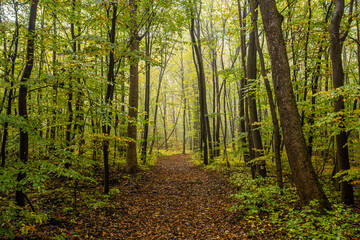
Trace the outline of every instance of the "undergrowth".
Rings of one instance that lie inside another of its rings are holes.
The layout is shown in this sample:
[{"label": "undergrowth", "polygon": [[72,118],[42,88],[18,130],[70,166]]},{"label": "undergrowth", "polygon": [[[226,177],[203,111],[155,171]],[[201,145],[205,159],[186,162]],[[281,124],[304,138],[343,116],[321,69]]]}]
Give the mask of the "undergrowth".
[{"label": "undergrowth", "polygon": [[[54,207],[61,209],[63,213],[68,213],[75,216],[90,209],[93,211],[99,209],[110,209],[114,207],[111,201],[113,196],[121,193],[119,189],[111,188],[108,195],[103,195],[102,178],[103,171],[99,155],[93,159],[89,156],[85,156],[81,159],[74,160],[72,165],[68,170],[65,166],[65,162],[51,155],[51,159],[46,162],[36,159],[29,162],[27,168],[27,175],[24,181],[24,191],[27,197],[26,208],[22,208],[17,206],[14,200],[14,192],[18,188],[16,178],[17,175],[16,166],[10,165],[6,168],[0,168],[0,239],[14,239],[17,235],[26,236],[30,232],[35,231],[35,226],[45,224],[50,221],[54,221],[58,217],[53,216]],[[117,156],[109,161],[111,168],[111,172],[110,177],[111,185],[115,185],[119,178],[129,178],[132,176],[123,171],[126,161],[124,157]],[[144,165],[139,160],[139,167],[143,170],[148,170],[151,166],[155,165],[159,154],[154,153],[153,155],[147,156],[147,160]],[[28,206],[30,201],[33,207]]]},{"label": "undergrowth", "polygon": [[286,239],[357,239],[360,235],[360,214],[350,208],[346,208],[341,204],[337,203],[333,204],[333,209],[330,211],[320,212],[316,200],[308,206],[301,208],[298,203],[299,201],[296,191],[294,187],[288,187],[281,190],[268,180],[260,179],[252,179],[242,174],[234,173],[229,180],[240,189],[233,197],[237,199],[237,205],[232,207],[230,211],[236,211],[247,221],[253,225],[258,225],[249,234],[256,235],[260,232],[264,232],[275,227],[276,235]]}]

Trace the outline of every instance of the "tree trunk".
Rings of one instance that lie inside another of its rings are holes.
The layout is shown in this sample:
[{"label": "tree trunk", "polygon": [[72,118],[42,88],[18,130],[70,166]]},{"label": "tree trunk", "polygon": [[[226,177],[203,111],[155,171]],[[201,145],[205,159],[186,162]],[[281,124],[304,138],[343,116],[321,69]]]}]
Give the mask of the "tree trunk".
[{"label": "tree trunk", "polygon": [[[203,153],[203,162],[206,166],[207,165],[209,164],[208,153],[208,149],[207,126],[205,117],[206,109],[205,111],[206,105],[206,100],[205,77],[204,68],[203,66],[201,50],[199,45],[198,44],[195,34],[195,22],[194,13],[192,13],[191,20],[191,26],[190,31],[191,39],[196,58],[196,62],[194,62],[198,71],[198,89],[199,93],[200,113],[200,117],[201,137],[201,141]],[[196,34],[200,34],[199,30]]]},{"label": "tree trunk", "polygon": [[[53,76],[54,78],[57,74],[57,62],[56,64],[57,58],[57,53],[56,48],[57,40],[56,42],[57,34],[57,30],[56,17],[55,13],[52,13],[53,21],[53,29],[54,41],[52,42],[53,46],[52,57],[52,66]],[[53,103],[55,107],[57,105],[58,93],[58,80],[57,80],[53,87],[54,92],[53,95]],[[56,135],[56,127],[54,126],[52,126],[50,130],[50,137],[52,141],[55,141]],[[53,116],[52,119],[52,124],[54,124],[55,125],[57,117],[56,118],[57,112],[55,108],[52,111]],[[52,143],[51,150],[54,150],[54,143]]]},{"label": "tree trunk", "polygon": [[145,75],[146,79],[145,88],[145,104],[144,111],[145,109],[144,128],[144,132],[143,139],[141,156],[143,164],[145,164],[146,163],[147,151],[148,140],[149,124],[150,100],[150,80],[151,74],[150,72],[151,68],[150,64],[151,50],[151,45],[150,47],[151,41],[150,34],[149,31],[145,37],[145,51],[147,59],[145,63]]},{"label": "tree trunk", "polygon": [[[152,153],[156,138],[157,122],[157,113],[159,108],[158,106],[161,89],[161,86],[168,63],[171,57],[171,53],[170,51],[169,53],[167,48],[162,48],[161,55],[161,63],[163,63],[163,65],[161,69],[160,70],[158,81],[158,85],[155,104],[154,118],[153,123],[154,121],[153,134],[153,139],[150,145],[149,154],[150,156]],[[173,50],[172,48],[171,52]]]},{"label": "tree trunk", "polygon": [[181,74],[182,94],[183,96],[183,141],[182,154],[185,154],[186,152],[186,118],[187,102],[186,97],[185,80],[184,69],[183,56],[183,52],[181,49],[181,70],[180,68]]},{"label": "tree trunk", "polygon": [[137,142],[136,144],[137,136],[137,130],[136,125],[138,114],[138,89],[139,87],[138,82],[139,78],[138,63],[139,61],[136,55],[139,50],[139,42],[137,20],[137,0],[129,0],[130,14],[130,48],[131,52],[130,63],[130,82],[129,105],[129,116],[130,120],[128,124],[128,136],[130,140],[127,147],[126,166],[126,171],[131,173],[135,173],[139,170],[137,158]]},{"label": "tree trunk", "polygon": [[[277,185],[281,188],[283,188],[283,176],[282,172],[281,151],[281,147],[280,149],[281,142],[281,138],[278,120],[277,118],[276,107],[273,98],[272,92],[268,78],[266,72],[265,65],[265,61],[264,59],[262,50],[260,46],[259,37],[258,32],[257,21],[254,21],[254,26],[255,40],[256,46],[259,56],[260,63],[261,69],[261,73],[264,80],[264,82],[266,89],[269,102],[270,109],[272,122],[274,130],[273,129],[274,135],[274,149],[276,169],[277,181]],[[251,9],[252,13],[253,13],[255,9],[253,8]]]},{"label": "tree trunk", "polygon": [[[342,87],[344,84],[344,74],[342,62],[342,51],[343,43],[348,33],[348,29],[341,37],[340,30],[341,20],[343,16],[345,7],[344,0],[335,0],[335,9],[331,21],[329,29],[330,39],[330,55],[332,64],[333,76],[333,85],[335,89]],[[340,171],[345,170],[345,171],[350,169],[350,165],[349,158],[347,140],[347,134],[345,130],[344,116],[340,113],[339,114],[338,126],[341,130],[340,133],[336,135],[336,140],[337,170]],[[354,201],[353,188],[350,182],[346,181],[340,182],[341,198],[343,202],[348,205],[353,205]],[[345,108],[342,94],[335,100],[334,111],[337,113],[343,111]],[[353,5],[353,1],[351,1],[350,10],[351,15]]]},{"label": "tree trunk", "polygon": [[[20,81],[20,85],[18,102],[19,116],[25,120],[27,120],[28,116],[27,109],[27,96],[28,90],[26,85],[31,75],[32,70],[34,63],[34,56],[35,34],[35,28],[37,8],[38,4],[38,0],[32,0],[30,6],[29,21],[28,28],[27,45],[25,66]],[[28,133],[24,127],[20,127],[20,136],[19,143],[20,141],[19,156],[21,161],[25,164],[27,163],[28,159],[29,144]],[[23,192],[23,187],[20,182],[25,178],[26,174],[25,175],[24,171],[18,173],[17,180],[19,187],[16,191],[15,201],[18,206],[23,207],[25,206],[25,195]]]},{"label": "tree trunk", "polygon": [[[104,193],[107,194],[109,193],[109,174],[110,176],[109,169],[109,145],[110,141],[109,138],[111,130],[110,120],[111,116],[111,111],[105,111],[106,116],[105,117],[105,121],[102,127],[102,131],[104,139],[103,142],[103,152],[104,174]],[[107,79],[107,89],[105,97],[105,106],[111,106],[112,104],[114,94],[115,86],[114,65],[115,67],[114,50],[110,48],[109,57],[109,63]],[[117,7],[117,3],[112,3],[112,11],[111,28],[109,32],[109,41],[112,46],[115,44],[116,29]],[[107,11],[108,17],[110,14],[110,7]]]},{"label": "tree trunk", "polygon": [[302,131],[301,124],[294,93],[292,88],[290,72],[285,43],[282,33],[281,25],[283,18],[276,8],[276,2],[273,0],[261,0],[259,3],[265,31],[269,53],[271,61],[274,86],[276,98],[277,99],[281,125],[283,130],[285,144],[289,162],[292,172],[297,190],[302,204],[308,204],[313,200],[318,200],[321,207],[330,209],[330,204],[319,182],[312,165],[310,157],[308,154],[305,139]]},{"label": "tree trunk", "polygon": [[165,149],[168,150],[168,143],[167,126],[167,122],[166,118],[167,114],[167,100],[166,87],[166,83],[165,81],[164,94],[164,108],[162,116],[164,129],[165,146]]},{"label": "tree trunk", "polygon": [[[257,58],[256,53],[255,34],[254,28],[250,34],[248,50],[247,67],[248,86],[250,86],[249,95],[249,101],[250,123],[252,134],[252,139],[255,153],[255,157],[258,158],[264,155],[262,141],[260,132],[259,127],[260,127],[258,118],[255,91],[257,85],[256,81],[257,77]],[[266,177],[266,166],[264,160],[256,160],[256,173],[262,177]],[[258,4],[257,0],[251,0],[250,7],[253,13],[252,15],[252,21],[253,23],[257,21],[257,13],[256,9]]]},{"label": "tree trunk", "polygon": [[[244,161],[247,166],[249,164],[250,156],[249,157],[250,152],[248,151],[249,147],[247,149],[246,146],[250,144],[250,141],[246,142],[246,134],[247,130],[246,125],[245,102],[244,91],[245,86],[245,82],[247,78],[247,74],[245,58],[246,54],[245,34],[245,30],[241,30],[240,37],[241,43],[240,47],[241,49],[241,60],[243,71],[243,76],[240,81],[240,86],[238,87],[239,103],[239,109],[240,123],[239,123],[241,138],[240,136],[241,142],[241,146],[243,150]],[[245,25],[243,22],[243,17],[241,13],[241,7],[240,0],[237,0],[238,6],[238,15],[240,27],[242,29]]]},{"label": "tree trunk", "polygon": [[[18,11],[17,4],[14,5],[15,15],[15,27],[14,40],[15,38],[14,47],[14,51],[12,55],[11,56],[11,71],[10,88],[8,98],[6,113],[7,116],[10,116],[12,111],[12,104],[13,92],[15,69],[15,63],[17,56],[18,52],[19,32],[19,28],[20,28],[18,20]],[[9,124],[7,120],[4,125],[4,132],[2,138],[3,138],[1,146],[1,152],[0,156],[2,161],[1,166],[5,166],[6,160],[6,146],[8,134],[8,126]],[[6,68],[6,62],[5,65],[4,78],[8,78],[8,71]],[[4,36],[4,51],[6,54],[6,40]],[[5,99],[6,93],[5,95],[4,93],[4,101]],[[5,79],[5,81],[8,81],[8,79]]]}]

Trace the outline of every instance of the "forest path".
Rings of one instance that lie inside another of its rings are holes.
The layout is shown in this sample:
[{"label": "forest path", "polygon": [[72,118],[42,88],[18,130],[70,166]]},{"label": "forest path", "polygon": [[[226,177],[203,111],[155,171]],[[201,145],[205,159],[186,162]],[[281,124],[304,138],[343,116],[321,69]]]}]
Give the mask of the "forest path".
[{"label": "forest path", "polygon": [[207,171],[201,167],[195,165],[189,161],[189,155],[174,155],[172,156],[159,158],[157,164],[150,171],[146,172],[139,176],[138,180],[133,183],[129,182],[120,188],[123,193],[119,199],[123,206],[123,211],[119,213],[121,216],[118,230],[124,239],[129,239],[133,238],[140,239],[246,239],[245,234],[237,222],[235,215],[226,210],[232,205],[232,200],[228,198],[233,191],[229,184],[221,174],[215,172]]},{"label": "forest path", "polygon": [[[62,200],[68,199],[62,195],[54,196],[49,196],[49,207],[53,212],[49,221],[36,227],[32,233],[30,239],[154,239],[158,240],[171,239],[247,239],[245,231],[251,229],[250,223],[245,223],[243,219],[238,217],[239,213],[232,213],[226,210],[235,204],[235,200],[229,196],[235,191],[222,173],[207,170],[192,163],[189,159],[189,155],[179,155],[160,157],[156,165],[147,171],[141,171],[135,176],[131,177],[122,172],[115,172],[111,174],[112,182],[111,189],[120,191],[110,195],[108,200],[101,202],[104,197],[101,186],[96,191],[99,195],[95,195],[94,189],[88,188],[78,199],[77,215],[73,211],[64,212],[64,207],[71,207],[71,202],[67,201],[68,205],[57,205]],[[100,204],[95,206],[100,199]]]}]

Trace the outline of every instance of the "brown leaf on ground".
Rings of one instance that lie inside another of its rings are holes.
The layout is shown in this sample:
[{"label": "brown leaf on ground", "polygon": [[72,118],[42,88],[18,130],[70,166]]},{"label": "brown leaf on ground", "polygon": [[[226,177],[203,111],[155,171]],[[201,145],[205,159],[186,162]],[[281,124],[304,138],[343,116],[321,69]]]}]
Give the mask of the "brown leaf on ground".
[{"label": "brown leaf on ground", "polygon": [[37,231],[33,233],[31,237],[47,239],[62,234],[66,234],[66,239],[179,239],[247,239],[246,227],[234,213],[227,211],[234,203],[230,196],[234,191],[225,178],[221,173],[206,170],[189,162],[189,155],[175,155],[173,156],[160,158],[157,164],[148,171],[140,172],[136,178],[120,178],[112,188],[118,188],[121,192],[112,197],[110,203],[116,205],[110,208],[100,208],[96,210],[89,210],[79,215],[72,221],[63,216],[60,221],[54,224],[45,224],[39,227]]}]

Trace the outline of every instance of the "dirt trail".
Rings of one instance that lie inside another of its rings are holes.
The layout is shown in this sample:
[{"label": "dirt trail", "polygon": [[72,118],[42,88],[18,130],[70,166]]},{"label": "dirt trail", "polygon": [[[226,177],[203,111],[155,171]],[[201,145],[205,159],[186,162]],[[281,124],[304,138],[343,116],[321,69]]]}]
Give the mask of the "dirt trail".
[{"label": "dirt trail", "polygon": [[62,234],[65,239],[159,239],[247,239],[243,229],[244,227],[234,213],[225,210],[235,203],[229,197],[233,190],[222,174],[206,170],[189,162],[189,155],[174,155],[160,158],[155,166],[148,171],[141,171],[136,178],[129,178],[113,177],[116,179],[111,188],[120,190],[120,193],[113,195],[110,200],[111,205],[92,210],[90,208],[83,210],[75,219],[69,212],[69,217],[60,216],[63,222],[56,222],[39,227],[33,237],[39,239],[56,237]]},{"label": "dirt trail", "polygon": [[214,172],[205,171],[204,169],[189,162],[189,155],[175,155],[170,157],[160,158],[156,166],[149,172],[143,175],[142,179],[127,190],[127,194],[122,196],[121,200],[124,205],[124,212],[120,223],[120,228],[124,238],[157,239],[244,239],[244,233],[237,225],[235,215],[225,210],[231,206],[231,201],[228,196],[233,192],[231,188],[225,179]]}]

